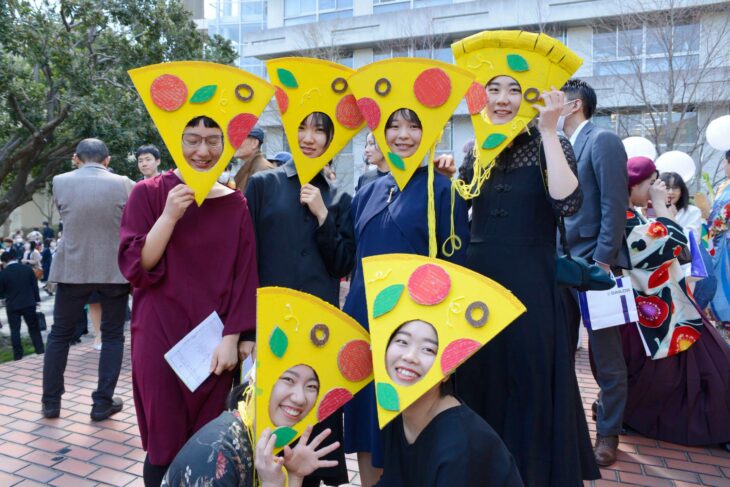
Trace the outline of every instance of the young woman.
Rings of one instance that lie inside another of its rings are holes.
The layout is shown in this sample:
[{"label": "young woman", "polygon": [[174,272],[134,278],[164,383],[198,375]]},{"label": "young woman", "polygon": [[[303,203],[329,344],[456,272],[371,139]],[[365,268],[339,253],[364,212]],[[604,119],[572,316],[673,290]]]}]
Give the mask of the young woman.
[{"label": "young woman", "polygon": [[[624,325],[621,330],[628,375],[628,396],[623,423],[647,437],[684,445],[711,445],[730,441],[730,354],[727,346],[710,323],[705,322],[697,309],[680,265],[676,257],[687,244],[687,238],[682,228],[672,218],[672,211],[663,204],[668,195],[664,181],[657,178],[656,168],[650,159],[642,157],[628,159],[629,189],[630,196],[626,232],[633,269],[629,271],[639,310],[639,325]],[[646,221],[634,207],[646,207],[651,200],[658,218]],[[653,356],[647,357],[639,329]]]},{"label": "young woman", "polygon": [[[366,163],[366,168],[364,173],[359,177],[356,187],[356,191],[358,191],[371,182],[388,174],[389,172],[389,168],[386,160],[381,151],[378,147],[373,135],[370,131],[366,137],[366,144],[364,152],[364,159]],[[371,170],[367,166],[371,165],[375,166],[375,170]]]},{"label": "young woman", "polygon": [[664,172],[659,177],[665,184],[667,192],[667,204],[673,220],[681,226],[687,235],[691,230],[695,238],[698,243],[701,238],[701,229],[703,220],[701,210],[696,206],[689,204],[689,191],[683,179],[678,173],[672,172]]},{"label": "young woman", "polygon": [[[311,182],[301,186],[293,160],[276,169],[256,173],[249,180],[246,195],[256,237],[258,270],[261,286],[280,286],[302,291],[318,297],[335,306],[339,306],[340,279],[350,273],[354,264],[355,244],[350,216],[351,196],[330,185],[321,171]],[[315,158],[323,155],[332,140],[335,128],[329,116],[320,112],[314,112],[303,119],[298,128],[298,143],[306,157]],[[330,485],[338,485],[348,482],[344,453],[339,449],[326,458],[339,461],[337,466],[319,470],[305,479],[304,485],[319,485],[321,480]],[[333,414],[315,428],[315,432],[330,427],[333,440],[340,441],[342,434],[342,414]]]},{"label": "young woman", "polygon": [[[409,487],[486,485],[515,487],[523,485],[513,458],[500,438],[489,425],[450,392],[450,378],[427,391],[384,428],[385,458],[384,473],[377,485],[381,487]],[[409,386],[415,384],[430,370],[438,353],[439,344],[437,332],[430,323],[415,320],[404,323],[393,334],[386,349],[385,361],[387,374],[398,386]]]},{"label": "young woman", "polygon": [[[273,456],[272,452],[276,437],[267,429],[260,435],[254,455],[250,428],[244,424],[238,410],[239,403],[244,400],[243,395],[248,383],[234,387],[227,401],[227,410],[203,427],[188,441],[175,458],[166,473],[162,485],[166,487],[183,487],[203,485],[215,485],[219,487],[254,487],[254,464],[262,487],[285,487],[284,478],[288,476],[288,487],[301,487],[303,478],[318,468],[335,466],[336,462],[321,459],[340,446],[335,442],[318,449],[323,440],[330,434],[330,429],[325,430],[309,442],[312,427],[305,429],[295,447],[285,446],[282,457]],[[293,426],[310,412],[319,394],[319,381],[312,368],[306,365],[298,365],[285,371],[274,385],[270,397],[268,413],[275,426]],[[282,465],[287,471],[287,475],[283,472]]]},{"label": "young woman", "polygon": [[[428,255],[427,195],[428,167],[419,167],[401,192],[392,175],[388,174],[365,186],[355,195],[352,212],[357,240],[357,262],[350,289],[343,310],[367,329],[368,323],[365,290],[362,273],[362,257],[391,253],[409,253]],[[384,462],[382,441],[382,435],[378,426],[373,384],[368,384],[345,408],[345,449],[348,453],[357,452],[359,469],[363,487],[371,487],[381,475]],[[450,179],[435,173],[434,186],[438,257],[459,263],[463,263],[469,240],[466,206],[460,198],[456,200],[454,210],[455,233],[461,240],[461,247],[453,249],[453,254],[444,254],[443,245],[450,236],[452,217]],[[422,124],[417,114],[409,109],[399,109],[390,115],[386,124],[386,139],[389,150],[403,158],[409,157],[417,151],[422,135]]]},{"label": "young woman", "polygon": [[[184,183],[177,169],[140,182],[133,188],[122,219],[119,267],[134,289],[134,306],[132,316],[132,374],[136,413],[144,448],[147,452],[144,469],[145,486],[158,486],[167,467],[184,444],[197,430],[220,414],[232,384],[232,371],[238,361],[239,336],[251,335],[242,347],[247,354],[252,350],[255,325],[255,293],[258,286],[255,244],[249,212],[242,194],[218,183],[214,186],[201,206],[194,204],[194,191]],[[215,351],[210,369],[212,373],[193,393],[180,381],[164,358],[164,354],[215,310],[224,324],[223,339]],[[225,141],[222,130],[211,118],[197,117],[189,122],[180,137],[186,163],[196,171],[209,171],[220,157]]]},{"label": "young woman", "polygon": [[[456,394],[496,430],[514,457],[526,486],[583,486],[583,480],[601,478],[595,462],[572,359],[575,342],[571,343],[557,286],[555,265],[557,217],[575,214],[583,200],[576,175],[576,161],[569,141],[557,135],[557,122],[565,102],[563,93],[555,90],[541,94],[543,104],[534,105],[540,114],[536,125],[518,135],[510,146],[499,155],[490,177],[484,184],[478,197],[472,200],[471,242],[468,251],[466,267],[497,281],[511,291],[527,307],[527,312],[464,363],[455,373]],[[523,89],[516,80],[508,76],[497,76],[486,84],[488,117],[493,124],[509,124],[517,114],[523,99]]]}]

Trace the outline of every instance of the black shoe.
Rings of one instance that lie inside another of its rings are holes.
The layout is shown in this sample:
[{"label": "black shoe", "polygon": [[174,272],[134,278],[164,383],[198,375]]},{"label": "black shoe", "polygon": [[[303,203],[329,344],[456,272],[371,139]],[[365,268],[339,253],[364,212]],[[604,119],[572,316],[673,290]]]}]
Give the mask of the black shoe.
[{"label": "black shoe", "polygon": [[42,404],[42,413],[43,417],[49,419],[58,418],[60,414],[60,405],[50,405]]},{"label": "black shoe", "polygon": [[118,397],[114,397],[111,405],[103,409],[93,406],[90,414],[92,421],[102,421],[117,413],[121,411],[123,407],[123,400]]}]

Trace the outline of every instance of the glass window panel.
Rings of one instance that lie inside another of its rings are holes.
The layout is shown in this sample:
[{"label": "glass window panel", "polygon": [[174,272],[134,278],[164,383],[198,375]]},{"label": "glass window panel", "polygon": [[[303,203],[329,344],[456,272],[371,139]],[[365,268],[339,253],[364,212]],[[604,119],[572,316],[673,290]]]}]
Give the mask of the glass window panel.
[{"label": "glass window panel", "polygon": [[299,0],[284,0],[284,17],[293,17],[298,15],[302,12],[299,4]]},{"label": "glass window panel", "polygon": [[436,147],[436,154],[447,153],[453,153],[452,121],[449,120],[443,130],[440,141]]},{"label": "glass window panel", "polygon": [[393,49],[391,57],[395,58],[396,57],[409,57],[407,48],[402,48],[404,49]]},{"label": "glass window panel", "polygon": [[373,7],[374,13],[378,14],[383,13],[399,11],[405,10],[410,8],[410,1],[400,2],[381,2],[382,3],[376,4],[374,3]]},{"label": "glass window panel", "polygon": [[322,13],[318,16],[320,20],[325,20],[345,18],[352,17],[352,10],[343,10],[339,11],[335,11],[326,13]]},{"label": "glass window panel", "polygon": [[349,9],[353,8],[353,4],[352,0],[337,0],[337,8],[340,9]]},{"label": "glass window panel", "polygon": [[373,61],[379,61],[385,59],[391,58],[392,57],[390,48],[376,48],[373,52]]},{"label": "glass window panel", "polygon": [[699,51],[700,29],[699,24],[690,24],[686,25],[675,25],[673,43],[674,52],[695,52]]},{"label": "glass window panel", "polygon": [[232,41],[232,42],[239,43],[239,25],[219,25],[219,34],[223,37]]},{"label": "glass window panel", "polygon": [[618,57],[639,56],[643,54],[642,50],[643,44],[643,32],[641,28],[636,29],[624,30],[618,30],[618,42],[617,47],[618,53]]},{"label": "glass window panel", "polygon": [[424,58],[429,59],[431,58],[431,49],[418,49],[414,51],[414,57]]},{"label": "glass window panel", "polygon": [[649,58],[645,60],[645,72],[657,72],[668,71],[669,67],[668,58],[664,57],[660,57],[658,58]]},{"label": "glass window panel", "polygon": [[594,76],[617,75],[633,74],[635,71],[632,61],[614,61],[612,62],[602,62],[594,64]]},{"label": "glass window panel", "polygon": [[262,21],[258,21],[260,22],[245,23],[241,25],[242,31],[242,32],[246,33],[247,32],[258,32],[262,31],[264,26]]},{"label": "glass window panel", "polygon": [[611,131],[615,131],[615,115],[607,114],[597,114],[592,118],[592,122],[597,126]]},{"label": "glass window panel", "polygon": [[451,4],[453,0],[413,0],[413,8],[430,7],[440,5]]},{"label": "glass window panel", "polygon": [[320,11],[324,10],[335,9],[336,7],[336,0],[319,0],[319,9]]},{"label": "glass window panel", "polygon": [[667,42],[669,33],[666,27],[647,27],[646,44],[646,54],[667,54]]},{"label": "glass window panel", "polygon": [[594,31],[593,38],[593,56],[595,60],[610,59],[614,59],[616,56],[616,32],[612,31],[606,32]]},{"label": "glass window panel", "polygon": [[317,0],[300,0],[300,11],[303,13],[314,13],[316,12],[317,4]]},{"label": "glass window panel", "polygon": [[284,25],[290,26],[291,25],[296,25],[316,22],[316,15],[308,15],[310,16],[305,16],[290,18],[286,18],[284,21]]},{"label": "glass window panel", "polygon": [[451,63],[453,62],[453,55],[452,51],[450,47],[443,47],[445,48],[434,49],[433,58],[444,62]]}]

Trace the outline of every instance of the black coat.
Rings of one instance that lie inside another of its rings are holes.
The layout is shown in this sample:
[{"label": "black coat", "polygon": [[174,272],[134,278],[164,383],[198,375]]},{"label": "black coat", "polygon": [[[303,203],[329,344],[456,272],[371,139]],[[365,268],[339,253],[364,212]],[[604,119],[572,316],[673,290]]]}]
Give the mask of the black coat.
[{"label": "black coat", "polygon": [[13,263],[0,273],[0,295],[4,295],[6,300],[6,308],[11,311],[19,310],[34,306],[40,302],[40,297],[37,280],[31,267],[18,263]]},{"label": "black coat", "polygon": [[259,172],[250,177],[246,192],[246,196],[255,231],[260,286],[276,286],[285,287],[309,293],[339,307],[339,281],[353,270],[355,256],[355,243],[353,226],[350,213],[351,201],[350,195],[331,186],[320,172],[310,183],[319,188],[329,214],[321,227],[306,205],[300,203],[300,184],[294,164],[290,162],[276,169]]}]

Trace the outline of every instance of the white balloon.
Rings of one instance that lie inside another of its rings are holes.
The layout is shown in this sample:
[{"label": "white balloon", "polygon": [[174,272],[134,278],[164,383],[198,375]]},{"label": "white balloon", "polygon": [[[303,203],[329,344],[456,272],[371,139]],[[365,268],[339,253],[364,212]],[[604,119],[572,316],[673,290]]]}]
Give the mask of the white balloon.
[{"label": "white balloon", "polygon": [[710,146],[717,150],[722,151],[730,150],[730,115],[726,115],[713,120],[709,123],[706,130],[706,139]]},{"label": "white balloon", "polygon": [[691,182],[695,175],[696,169],[695,163],[691,156],[681,151],[669,151],[660,155],[655,162],[655,164],[660,173],[669,172],[673,172],[678,173],[687,184]]},{"label": "white balloon", "polygon": [[622,141],[626,151],[628,158],[640,156],[647,157],[653,161],[656,159],[657,153],[655,145],[646,138],[635,136],[625,138]]}]

